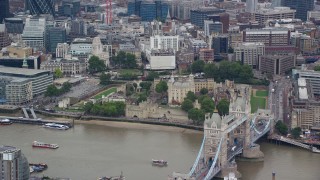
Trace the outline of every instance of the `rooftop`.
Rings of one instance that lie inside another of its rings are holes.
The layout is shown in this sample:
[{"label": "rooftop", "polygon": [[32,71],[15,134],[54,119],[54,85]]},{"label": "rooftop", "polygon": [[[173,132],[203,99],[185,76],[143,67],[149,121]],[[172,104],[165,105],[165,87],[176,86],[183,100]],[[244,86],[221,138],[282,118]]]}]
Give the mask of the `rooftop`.
[{"label": "rooftop", "polygon": [[299,87],[306,87],[306,79],[304,78],[300,78],[299,77],[298,82]]},{"label": "rooftop", "polygon": [[24,75],[29,76],[36,75],[40,73],[50,73],[50,71],[43,70],[31,69],[18,68],[14,68],[2,66],[0,66],[0,74],[3,75],[14,75],[12,74],[19,75]]},{"label": "rooftop", "polygon": [[299,87],[299,99],[304,100],[308,99],[308,95],[307,88],[305,87]]}]

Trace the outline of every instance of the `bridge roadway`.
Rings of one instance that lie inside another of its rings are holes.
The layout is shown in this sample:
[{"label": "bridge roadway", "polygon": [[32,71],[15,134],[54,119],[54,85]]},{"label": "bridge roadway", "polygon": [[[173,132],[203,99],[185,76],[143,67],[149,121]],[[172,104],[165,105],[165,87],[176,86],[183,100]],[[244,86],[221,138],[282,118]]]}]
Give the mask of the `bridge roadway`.
[{"label": "bridge roadway", "polygon": [[[205,138],[204,138],[197,158],[193,167],[189,173],[190,178],[191,177],[195,177],[195,179],[200,179],[209,180],[211,179],[218,174],[221,170],[221,166],[217,163],[217,159],[220,153],[221,145],[223,139],[220,139],[220,141],[215,158],[212,164],[213,165],[205,165],[204,160],[205,159],[199,160],[202,156],[200,155],[205,153],[204,152],[203,145],[204,147]],[[260,123],[260,125],[255,122],[256,118],[257,117],[254,117],[251,122],[250,130],[251,142],[251,146],[254,146],[254,144],[257,140],[263,136],[270,130],[270,126],[271,120],[263,120],[261,125]],[[242,140],[241,140],[233,151],[232,150],[233,146],[229,146],[227,152],[227,161],[229,162],[237,155],[242,153],[243,149],[243,145],[244,141]],[[234,129],[234,124],[238,124],[241,125],[239,123],[235,121],[227,130],[227,132],[231,132],[231,129]],[[247,117],[245,116],[241,118],[240,117],[239,122],[244,122]],[[198,169],[197,173],[195,173],[196,168],[197,169]]]}]

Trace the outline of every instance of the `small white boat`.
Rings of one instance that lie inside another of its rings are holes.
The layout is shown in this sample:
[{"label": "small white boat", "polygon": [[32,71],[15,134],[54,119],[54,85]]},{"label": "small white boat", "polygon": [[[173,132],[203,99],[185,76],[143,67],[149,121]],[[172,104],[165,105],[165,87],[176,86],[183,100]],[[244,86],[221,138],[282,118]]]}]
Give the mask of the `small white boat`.
[{"label": "small white boat", "polygon": [[315,147],[313,147],[312,150],[312,152],[316,153],[320,153],[320,150]]},{"label": "small white boat", "polygon": [[167,161],[163,160],[156,160],[152,159],[152,165],[159,166],[164,167],[162,166],[167,166],[168,165]]},{"label": "small white boat", "polygon": [[56,149],[60,147],[56,144],[43,143],[43,142],[34,141],[32,144],[33,147],[41,148]]},{"label": "small white boat", "polygon": [[44,124],[43,127],[48,128],[61,130],[65,130],[69,129],[69,126],[63,125],[64,124],[50,123],[46,123],[48,124]]},{"label": "small white boat", "polygon": [[0,121],[0,125],[11,125],[13,122],[11,120],[7,119],[1,119]]}]

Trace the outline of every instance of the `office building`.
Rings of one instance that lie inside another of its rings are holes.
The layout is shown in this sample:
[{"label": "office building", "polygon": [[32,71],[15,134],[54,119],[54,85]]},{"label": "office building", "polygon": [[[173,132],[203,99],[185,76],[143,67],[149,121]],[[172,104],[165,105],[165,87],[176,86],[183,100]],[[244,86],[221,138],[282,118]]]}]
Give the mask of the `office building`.
[{"label": "office building", "polygon": [[5,78],[10,80],[10,84],[6,84],[6,101],[10,104],[16,104],[16,105],[25,103],[31,100],[30,98],[43,94],[46,90],[48,85],[51,85],[53,81],[53,77],[51,71],[38,70],[22,68],[15,68],[0,66],[0,77]]},{"label": "office building", "polygon": [[48,31],[48,37],[47,41],[48,43],[47,51],[53,53],[57,52],[56,51],[57,45],[58,43],[62,43],[66,42],[66,29],[61,27],[56,27],[52,28],[49,28]]},{"label": "office building", "polygon": [[9,0],[0,0],[0,24],[2,23],[5,18],[9,17],[10,14],[9,9]]},{"label": "office building", "polygon": [[294,55],[263,55],[259,57],[258,70],[262,72],[263,73],[274,75],[284,75],[293,68],[295,67],[296,56]]},{"label": "office building", "polygon": [[69,44],[65,43],[58,43],[56,49],[56,58],[65,58],[65,55],[68,54],[70,48]]},{"label": "office building", "polygon": [[243,42],[261,42],[265,44],[265,46],[288,46],[290,43],[290,30],[285,28],[265,28],[263,29],[247,29],[243,31]]},{"label": "office building", "polygon": [[36,51],[40,51],[45,49],[45,43],[46,23],[46,19],[41,17],[35,18],[37,17],[33,18],[27,18],[26,21],[24,31],[23,29],[22,39],[26,45],[31,47]]},{"label": "office building", "polygon": [[314,8],[314,0],[282,0],[282,5],[286,7],[289,7],[296,10],[296,18],[300,19],[304,21],[308,20],[307,19],[307,13],[308,11],[312,11]]},{"label": "office building", "polygon": [[271,0],[271,4],[272,2],[271,6],[274,7],[280,7],[282,3],[282,0]]},{"label": "office building", "polygon": [[246,10],[245,8],[246,12],[247,12],[252,14],[253,12],[254,14],[257,9],[258,1],[259,0],[247,0],[246,3]]},{"label": "office building", "polygon": [[58,6],[58,12],[60,16],[74,17],[77,16],[78,13],[80,13],[80,0],[63,0],[61,6]]},{"label": "office building", "polygon": [[[153,70],[158,70],[171,69],[175,69],[176,65],[176,59],[174,51],[172,49],[170,50],[152,50],[150,54],[149,52],[147,55],[147,58],[150,64],[150,69]],[[149,67],[148,65],[147,67]]]},{"label": "office building", "polygon": [[210,41],[211,39],[211,48],[214,49],[215,54],[221,54],[228,53],[229,45],[229,39],[228,35],[220,34],[219,35],[215,35],[211,36]]},{"label": "office building", "polygon": [[0,146],[0,179],[3,180],[29,180],[30,171],[29,166],[28,160],[27,159],[21,151],[20,149],[10,146]]},{"label": "office building", "polygon": [[0,24],[0,50],[4,47],[9,46],[11,42],[10,41],[9,36],[7,32],[7,30],[5,26],[5,24]]},{"label": "office building", "polygon": [[21,34],[23,33],[24,25],[23,20],[20,18],[5,18],[4,21],[8,33],[17,34]]},{"label": "office building", "polygon": [[311,75],[306,78],[300,76],[300,70],[299,74],[294,75],[295,77],[294,87],[292,92],[293,96],[290,103],[292,110],[291,118],[291,122],[292,128],[296,127],[300,127],[304,130],[309,130],[314,128],[317,129],[319,128],[320,120],[320,115],[319,117],[320,109],[320,102],[319,93],[314,93],[312,90],[314,85],[319,86],[320,83],[315,84],[320,81],[315,79],[320,79],[320,73],[316,73],[308,72],[303,72],[304,75]]},{"label": "office building", "polygon": [[55,1],[53,0],[25,0],[25,9],[29,11],[31,15],[48,14],[55,15]]},{"label": "office building", "polygon": [[273,9],[261,9],[257,10],[254,14],[254,18],[259,24],[260,25],[264,26],[268,26],[268,24],[265,24],[271,20],[290,19],[294,19],[295,17],[296,10],[292,9],[291,9],[288,7],[276,7]]},{"label": "office building", "polygon": [[141,17],[141,21],[152,21],[155,19],[164,20],[167,18],[169,10],[169,6],[167,2],[161,1],[148,1],[134,0],[128,2],[128,15],[136,15]]},{"label": "office building", "polygon": [[223,24],[220,22],[214,22],[210,20],[204,20],[204,33],[206,37],[208,37],[213,33],[222,33],[223,31]]},{"label": "office building", "polygon": [[10,16],[9,7],[9,0],[0,0],[0,24],[3,23],[4,19],[9,17]]},{"label": "office building", "polygon": [[194,54],[198,54],[201,48],[202,49],[208,48],[208,44],[204,41],[200,39],[190,38],[188,42],[188,46],[190,50],[192,50]]},{"label": "office building", "polygon": [[197,10],[191,10],[190,13],[190,17],[191,23],[201,28],[202,30],[204,27],[204,20],[208,20],[210,18],[207,16],[217,14],[225,12],[225,10],[221,9],[205,7],[206,8],[201,8]]},{"label": "office building", "polygon": [[79,36],[83,36],[87,34],[86,30],[86,26],[84,21],[81,19],[75,19],[77,20],[73,20],[71,23],[71,27],[70,34],[72,35]]},{"label": "office building", "polygon": [[262,43],[258,42],[254,43],[249,43],[245,42],[238,45],[238,46],[234,48],[235,60],[241,62],[241,64],[244,64],[252,66],[254,68],[256,68],[260,56],[265,54],[265,45]]},{"label": "office building", "polygon": [[161,49],[165,50],[172,49],[175,51],[178,51],[179,49],[179,37],[178,35],[174,36],[156,35],[150,37],[150,45],[151,49]]},{"label": "office building", "polygon": [[204,61],[206,63],[213,63],[214,59],[214,49],[200,49],[199,54],[199,59]]},{"label": "office building", "polygon": [[307,80],[310,84],[311,89],[313,94],[319,96],[320,96],[320,72],[311,70],[308,70],[304,67],[306,66],[302,66],[301,70],[297,70],[295,69],[292,71],[293,77],[297,79],[298,78],[303,78]]},{"label": "office building", "polygon": [[85,60],[80,60],[77,58],[73,58],[69,59],[59,59],[43,62],[41,65],[41,70],[45,70],[49,71],[53,73],[56,69],[60,69],[62,73],[68,76],[82,74],[86,72],[86,64]]},{"label": "office building", "polygon": [[222,33],[227,33],[229,28],[230,18],[229,16],[231,16],[227,13],[218,13],[220,14],[215,14],[209,15],[207,16],[208,20],[212,20],[214,22],[221,22],[223,26],[223,30]]}]

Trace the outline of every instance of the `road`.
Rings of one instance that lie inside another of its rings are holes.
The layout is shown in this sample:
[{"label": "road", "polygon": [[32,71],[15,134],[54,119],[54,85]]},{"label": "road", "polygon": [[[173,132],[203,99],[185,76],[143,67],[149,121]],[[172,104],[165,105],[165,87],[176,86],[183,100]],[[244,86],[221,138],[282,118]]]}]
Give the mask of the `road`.
[{"label": "road", "polygon": [[[287,125],[291,125],[290,120],[290,111],[288,107],[289,107],[289,99],[288,101],[290,89],[292,88],[292,84],[290,79],[285,77],[281,77],[281,78],[275,81],[270,83],[269,88],[269,97],[268,99],[269,107],[274,114],[275,120],[283,120]],[[274,89],[273,93],[272,89]]]}]

